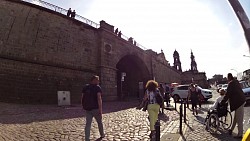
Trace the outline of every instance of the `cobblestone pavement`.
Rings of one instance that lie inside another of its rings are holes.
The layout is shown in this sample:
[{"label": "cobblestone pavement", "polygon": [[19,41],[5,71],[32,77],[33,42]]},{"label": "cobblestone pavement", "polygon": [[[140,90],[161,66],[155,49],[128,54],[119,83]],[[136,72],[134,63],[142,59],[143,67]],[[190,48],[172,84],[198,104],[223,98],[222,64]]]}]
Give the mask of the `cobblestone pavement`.
[{"label": "cobblestone pavement", "polygon": [[[84,140],[84,136],[85,116],[83,111],[80,106],[80,105],[68,107],[59,107],[55,105],[28,105],[16,104],[0,103],[0,141],[54,141],[71,141]],[[147,112],[140,111],[135,109],[135,106],[139,103],[135,102],[108,102],[104,104],[104,111],[103,120],[106,137],[101,140],[106,141],[134,140],[132,141],[141,140],[149,140],[149,123],[147,118],[148,116]],[[175,111],[164,110],[164,115],[160,116],[161,122],[161,135],[163,135],[165,130],[169,128],[168,124],[173,124],[171,123],[179,118],[179,114]],[[98,140],[99,134],[96,122],[94,119],[92,123],[91,134],[91,140]]]},{"label": "cobblestone pavement", "polygon": [[[217,133],[213,134],[209,133],[205,128],[204,124],[203,124],[208,111],[209,107],[214,101],[215,98],[218,97],[218,93],[214,91],[213,94],[214,95],[212,100],[207,102],[206,103],[202,105],[202,107],[199,111],[198,117],[193,115],[191,110],[187,109],[187,112],[188,124],[185,125],[183,131],[184,131],[184,135],[178,140],[191,141],[238,141],[242,139],[236,139],[229,135],[228,135],[227,131],[219,130]],[[245,122],[244,127],[244,132],[249,128],[250,128],[249,126],[250,125]],[[238,132],[236,127],[233,132],[233,135],[236,135]],[[247,108],[249,107],[245,107],[245,109]],[[233,114],[232,112],[232,116],[233,118]]]},{"label": "cobblestone pavement", "polygon": [[[238,140],[233,138],[232,136],[228,135],[228,132],[226,131],[220,130],[216,133],[212,134],[206,130],[205,129],[205,125],[203,124],[205,120],[205,118],[207,114],[207,110],[209,105],[203,105],[203,108],[200,109],[199,112],[198,116],[194,116],[190,110],[186,110],[188,111],[188,115],[187,115],[189,119],[188,123],[186,127],[186,131],[184,135],[184,139],[183,137],[182,140],[191,141],[240,141]],[[235,128],[234,133],[237,133],[237,129],[236,130]]]}]

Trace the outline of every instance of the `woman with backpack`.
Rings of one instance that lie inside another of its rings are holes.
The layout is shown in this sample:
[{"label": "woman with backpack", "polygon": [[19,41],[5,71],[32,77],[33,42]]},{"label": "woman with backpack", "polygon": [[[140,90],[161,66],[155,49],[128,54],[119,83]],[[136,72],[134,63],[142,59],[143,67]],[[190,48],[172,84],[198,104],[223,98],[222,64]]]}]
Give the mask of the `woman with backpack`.
[{"label": "woman with backpack", "polygon": [[148,101],[147,112],[148,110],[150,124],[150,128],[151,132],[150,137],[153,138],[151,137],[155,136],[155,127],[154,127],[156,122],[158,118],[158,113],[160,108],[160,104],[162,103],[163,98],[162,98],[160,93],[158,89],[158,84],[157,82],[153,80],[149,80],[146,85],[146,89],[144,97],[144,101]]}]

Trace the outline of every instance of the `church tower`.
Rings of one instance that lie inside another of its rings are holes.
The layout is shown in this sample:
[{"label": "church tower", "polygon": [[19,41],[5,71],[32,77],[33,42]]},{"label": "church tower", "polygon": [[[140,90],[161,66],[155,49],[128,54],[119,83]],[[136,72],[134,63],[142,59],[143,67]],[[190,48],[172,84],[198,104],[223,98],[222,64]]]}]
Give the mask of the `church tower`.
[{"label": "church tower", "polygon": [[181,64],[179,56],[179,53],[175,50],[173,55],[174,61],[174,68],[179,71],[182,72]]},{"label": "church tower", "polygon": [[190,56],[191,60],[191,71],[195,71],[198,72],[197,68],[197,64],[196,63],[195,58],[192,51],[191,52],[191,58]]}]

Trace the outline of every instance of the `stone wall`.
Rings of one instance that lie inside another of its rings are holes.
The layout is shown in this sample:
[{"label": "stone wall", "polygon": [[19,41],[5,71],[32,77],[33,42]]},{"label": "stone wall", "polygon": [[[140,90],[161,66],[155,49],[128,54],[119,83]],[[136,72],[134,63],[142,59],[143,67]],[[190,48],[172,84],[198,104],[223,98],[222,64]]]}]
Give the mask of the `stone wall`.
[{"label": "stone wall", "polygon": [[[150,53],[140,48],[128,41],[114,34],[114,26],[108,24],[104,21],[100,21],[100,28],[94,28],[79,21],[68,17],[64,15],[48,9],[35,5],[16,0],[0,0],[0,83],[0,99],[6,101],[30,103],[57,103],[57,91],[70,91],[71,95],[71,103],[80,103],[81,93],[82,86],[87,83],[91,75],[95,74],[100,75],[101,86],[103,89],[103,96],[104,100],[117,100],[119,96],[119,92],[120,88],[124,87],[127,94],[131,96],[128,91],[131,90],[135,94],[138,90],[138,83],[147,81],[154,78],[160,82],[180,82],[180,73],[158,58],[156,53]],[[127,70],[127,75],[123,86],[122,86],[120,73]]]},{"label": "stone wall", "polygon": [[[0,87],[1,98],[5,98],[9,95],[9,100],[13,101],[15,99],[27,102],[56,103],[57,99],[57,91],[62,90],[70,90],[71,94],[72,103],[78,102],[81,96],[81,89],[83,84],[88,82],[89,75],[99,73],[97,67],[99,61],[97,57],[99,53],[98,42],[97,29],[91,27],[80,22],[41,7],[32,5],[27,5],[22,2],[14,2],[2,0],[0,4],[0,59],[1,64],[0,71],[1,83]],[[30,97],[27,99],[24,97]]]}]

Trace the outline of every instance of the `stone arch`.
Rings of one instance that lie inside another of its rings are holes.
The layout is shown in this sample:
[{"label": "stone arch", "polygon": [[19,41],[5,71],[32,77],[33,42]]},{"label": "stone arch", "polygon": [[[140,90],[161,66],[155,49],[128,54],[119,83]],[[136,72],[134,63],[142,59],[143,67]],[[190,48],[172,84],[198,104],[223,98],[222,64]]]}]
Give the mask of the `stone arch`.
[{"label": "stone arch", "polygon": [[[150,73],[146,65],[138,56],[134,55],[126,55],[120,59],[116,65],[117,73],[117,90],[118,98],[123,100],[124,99],[134,99],[141,98],[141,97],[143,94],[142,89],[139,90],[139,82],[143,82],[143,86],[142,84],[143,88],[145,84],[151,77],[150,78]],[[124,74],[125,72],[124,80],[122,77],[122,73]]]}]

